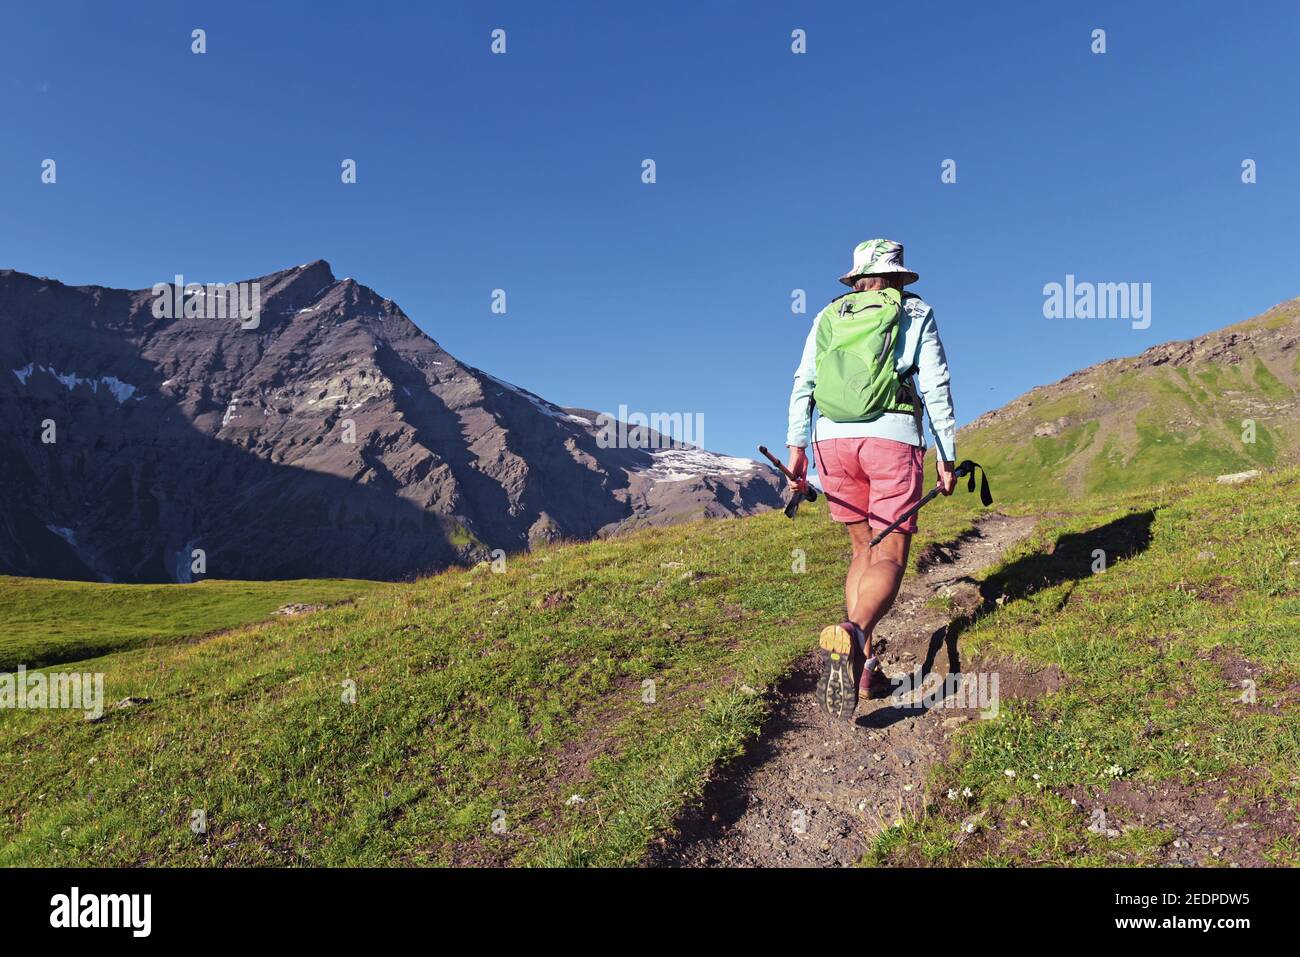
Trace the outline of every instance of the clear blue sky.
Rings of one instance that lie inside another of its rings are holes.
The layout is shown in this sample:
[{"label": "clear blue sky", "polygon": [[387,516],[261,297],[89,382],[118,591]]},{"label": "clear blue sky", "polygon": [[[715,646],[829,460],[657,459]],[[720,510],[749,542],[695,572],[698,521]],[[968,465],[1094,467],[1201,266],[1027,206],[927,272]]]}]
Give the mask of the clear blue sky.
[{"label": "clear blue sky", "polygon": [[[231,282],[318,258],[391,298],[455,356],[562,404],[609,410],[704,412],[707,446],[752,457],[756,443],[782,444],[789,382],[810,317],[790,314],[791,289],[807,289],[812,311],[836,294],[855,242],[880,235],[900,239],[938,318],[953,370],[959,422],[1093,362],[1226,325],[1300,293],[1294,258],[1300,247],[1300,12],[1293,3],[895,3],[242,3],[46,3],[9,6],[0,33],[0,265],[65,280],[141,289],[180,272],[194,279]],[[1089,281],[1153,283],[1153,324],[1142,332],[1123,322],[1044,319],[1042,286],[1070,274]],[[42,159],[58,161],[58,185],[40,184]],[[490,54],[490,31],[507,30],[508,54]],[[340,183],[342,159],[358,161],[358,184]],[[190,31],[207,29],[208,53],[192,55]],[[1242,159],[1258,162],[1258,185],[1241,184]],[[808,53],[790,53],[792,29],[807,30]],[[489,295],[504,287],[509,313],[492,315]],[[1090,53],[1092,29],[1106,29],[1108,53]],[[957,160],[957,184],[940,183],[940,163]],[[656,160],[658,183],[641,184],[642,159]]]}]

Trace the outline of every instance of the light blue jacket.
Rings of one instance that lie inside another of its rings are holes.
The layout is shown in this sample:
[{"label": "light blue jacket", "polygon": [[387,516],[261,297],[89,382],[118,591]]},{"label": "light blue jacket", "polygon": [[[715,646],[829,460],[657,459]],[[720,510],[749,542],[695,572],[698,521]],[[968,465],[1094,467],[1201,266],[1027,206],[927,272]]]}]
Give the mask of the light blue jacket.
[{"label": "light blue jacket", "polygon": [[[938,453],[944,460],[956,462],[954,413],[949,382],[949,371],[932,308],[918,297],[908,294],[905,298],[899,333],[894,350],[895,368],[902,375],[915,368],[914,384],[927,412]],[[814,439],[875,437],[889,439],[925,448],[920,408],[915,415],[886,413],[869,422],[839,423],[819,414]],[[819,320],[826,314],[825,308],[814,318],[794,380],[790,401],[787,446],[806,447],[809,441],[810,423],[809,412],[816,379],[816,341]]]}]

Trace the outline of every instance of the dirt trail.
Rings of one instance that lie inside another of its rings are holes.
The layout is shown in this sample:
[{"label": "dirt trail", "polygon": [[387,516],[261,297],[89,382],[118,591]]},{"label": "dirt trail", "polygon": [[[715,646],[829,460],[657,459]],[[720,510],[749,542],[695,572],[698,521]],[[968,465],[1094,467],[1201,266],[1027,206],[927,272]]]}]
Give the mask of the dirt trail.
[{"label": "dirt trail", "polygon": [[[831,722],[817,706],[813,692],[818,674],[817,656],[810,650],[776,688],[772,714],[756,742],[711,781],[701,799],[678,818],[676,834],[651,847],[648,866],[748,866],[829,867],[854,865],[863,856],[875,834],[920,804],[925,773],[947,753],[947,738],[972,712],[918,707],[888,699],[860,702],[854,724]],[[947,624],[954,614],[935,607],[931,597],[949,595],[958,610],[970,610],[980,603],[976,573],[995,562],[1006,549],[1031,533],[1035,520],[994,514],[984,517],[973,532],[920,554],[918,575],[908,575],[892,610],[877,628],[877,639],[885,638],[882,665],[889,676],[912,672],[928,660],[939,675],[961,670],[956,648],[945,647]],[[839,610],[828,609],[828,624]]]}]

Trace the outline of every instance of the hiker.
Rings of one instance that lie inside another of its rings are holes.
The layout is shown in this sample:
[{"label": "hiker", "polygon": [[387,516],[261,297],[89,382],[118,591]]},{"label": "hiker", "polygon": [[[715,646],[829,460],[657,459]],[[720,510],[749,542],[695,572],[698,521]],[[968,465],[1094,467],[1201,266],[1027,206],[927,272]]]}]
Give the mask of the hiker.
[{"label": "hiker", "polygon": [[[916,520],[914,515],[872,549],[869,541],[921,499],[925,442],[922,427],[922,403],[928,413],[935,442],[939,490],[949,496],[954,488],[955,430],[947,364],[931,306],[903,288],[918,281],[918,274],[904,267],[902,244],[878,238],[856,246],[851,270],[839,280],[852,290],[836,298],[816,316],[806,340],[789,400],[788,465],[800,489],[806,487],[809,438],[832,520],[845,524],[853,547],[845,585],[846,619],[820,632],[821,674],[817,689],[820,702],[830,715],[851,721],[860,693],[872,698],[887,696],[892,687],[875,654],[872,631],[891,607],[903,577]],[[813,428],[813,408],[820,414]]]}]

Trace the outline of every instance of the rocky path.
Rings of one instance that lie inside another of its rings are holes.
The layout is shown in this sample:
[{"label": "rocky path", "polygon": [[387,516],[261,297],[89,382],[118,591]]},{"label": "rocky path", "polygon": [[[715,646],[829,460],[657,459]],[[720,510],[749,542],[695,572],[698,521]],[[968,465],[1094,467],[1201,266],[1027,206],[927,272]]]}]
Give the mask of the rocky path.
[{"label": "rocky path", "polygon": [[[970,711],[917,707],[907,700],[862,700],[853,724],[830,721],[813,700],[818,660],[811,650],[776,688],[773,711],[761,735],[745,754],[721,771],[695,805],[687,809],[676,822],[677,833],[653,847],[646,861],[651,866],[766,866],[821,867],[851,866],[860,860],[876,833],[919,805],[927,768],[945,756],[952,728],[969,719]],[[1034,520],[993,514],[982,519],[974,531],[953,542],[929,548],[920,558],[918,575],[907,576],[893,609],[876,631],[884,641],[882,664],[890,677],[925,666],[940,675],[961,670],[958,643],[946,641],[947,624],[956,612],[942,610],[931,598],[947,595],[959,610],[972,610],[980,601],[975,575],[1032,531]]]}]

